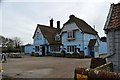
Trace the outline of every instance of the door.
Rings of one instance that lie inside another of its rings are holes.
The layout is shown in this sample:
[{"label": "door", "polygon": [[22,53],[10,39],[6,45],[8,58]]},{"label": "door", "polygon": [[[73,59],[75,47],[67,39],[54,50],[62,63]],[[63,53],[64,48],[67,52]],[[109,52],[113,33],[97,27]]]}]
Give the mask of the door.
[{"label": "door", "polygon": [[45,56],[45,46],[42,46],[42,56]]},{"label": "door", "polygon": [[94,47],[91,47],[90,50],[90,54],[93,59],[94,57]]}]

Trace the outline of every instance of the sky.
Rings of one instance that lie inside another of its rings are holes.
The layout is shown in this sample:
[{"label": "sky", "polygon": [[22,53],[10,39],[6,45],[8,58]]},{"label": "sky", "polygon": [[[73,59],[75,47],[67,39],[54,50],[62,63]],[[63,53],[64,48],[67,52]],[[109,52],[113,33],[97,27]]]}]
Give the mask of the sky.
[{"label": "sky", "polygon": [[104,29],[103,31],[104,26],[109,10],[111,4],[114,3],[116,3],[115,4],[119,2],[119,0],[0,0],[0,35],[2,35],[9,38],[18,37],[22,40],[23,44],[27,44],[28,43],[32,44],[33,42],[33,41],[32,37],[37,26],[37,24],[46,25],[50,26],[49,25],[49,21],[52,17],[54,20],[54,25],[56,28],[56,22],[59,21],[62,29],[63,24],[68,20],[70,15],[72,14],[88,23],[89,25],[93,27],[95,24],[95,30],[99,33],[97,34],[101,37],[105,36]]}]

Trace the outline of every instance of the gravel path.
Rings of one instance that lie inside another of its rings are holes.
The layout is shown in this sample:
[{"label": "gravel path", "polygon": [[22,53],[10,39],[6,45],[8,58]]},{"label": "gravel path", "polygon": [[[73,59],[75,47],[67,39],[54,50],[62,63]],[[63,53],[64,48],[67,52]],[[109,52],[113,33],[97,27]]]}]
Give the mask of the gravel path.
[{"label": "gravel path", "polygon": [[90,65],[90,60],[92,59],[82,59],[68,58],[52,57],[36,57],[26,56],[23,58],[9,58],[7,62],[2,64],[4,72],[3,71],[3,75],[5,75],[16,78],[73,78],[74,76],[74,71],[75,67],[81,66],[82,67],[87,67],[87,69]]}]

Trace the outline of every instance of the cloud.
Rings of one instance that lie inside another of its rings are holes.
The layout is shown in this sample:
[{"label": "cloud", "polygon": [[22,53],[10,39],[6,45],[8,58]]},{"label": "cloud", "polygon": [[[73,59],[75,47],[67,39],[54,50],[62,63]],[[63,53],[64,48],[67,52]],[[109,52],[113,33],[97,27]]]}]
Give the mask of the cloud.
[{"label": "cloud", "polygon": [[109,10],[110,4],[111,3],[115,2],[115,3],[119,1],[115,0],[106,0],[108,1],[102,0],[87,0],[89,1],[81,0],[67,0],[66,2],[63,0],[52,0],[52,2],[51,2],[48,0],[40,1],[42,0],[4,0],[4,1],[2,0],[1,7],[2,16],[2,20],[0,21],[2,24],[2,34],[8,37],[12,37],[17,36],[21,38],[22,38],[23,42],[26,43],[32,43],[32,37],[34,32],[37,25],[37,24],[48,25],[49,25],[49,21],[50,17],[53,18],[54,18],[54,26],[56,26],[56,21],[59,20],[61,21],[61,26],[62,28],[62,24],[66,22],[69,18],[69,15],[73,14],[77,17],[84,20],[89,24],[92,26],[94,25],[96,26],[96,30],[98,31],[100,36],[104,36],[105,35],[103,29],[106,18]]}]

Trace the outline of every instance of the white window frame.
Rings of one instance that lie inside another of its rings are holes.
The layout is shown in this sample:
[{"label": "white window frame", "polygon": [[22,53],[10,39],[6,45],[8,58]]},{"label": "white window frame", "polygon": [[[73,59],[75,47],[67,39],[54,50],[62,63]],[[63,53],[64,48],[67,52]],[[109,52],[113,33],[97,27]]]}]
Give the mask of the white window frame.
[{"label": "white window frame", "polygon": [[40,46],[35,46],[35,52],[38,52],[40,48]]},{"label": "white window frame", "polygon": [[50,51],[53,52],[60,52],[60,46],[58,45],[53,45],[51,46],[50,47]]},{"label": "white window frame", "polygon": [[58,33],[55,37],[55,41],[60,41],[60,35]]},{"label": "white window frame", "polygon": [[68,31],[67,34],[67,38],[70,39],[75,39],[74,32],[75,31]]},{"label": "white window frame", "polygon": [[71,45],[67,46],[67,52],[75,52],[76,46],[77,45]]}]

